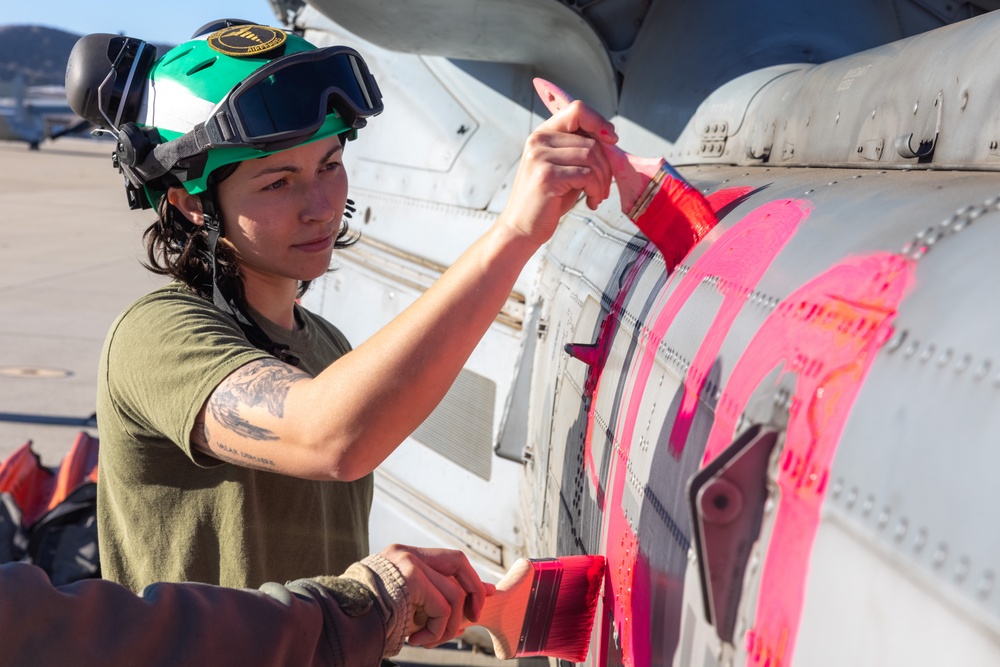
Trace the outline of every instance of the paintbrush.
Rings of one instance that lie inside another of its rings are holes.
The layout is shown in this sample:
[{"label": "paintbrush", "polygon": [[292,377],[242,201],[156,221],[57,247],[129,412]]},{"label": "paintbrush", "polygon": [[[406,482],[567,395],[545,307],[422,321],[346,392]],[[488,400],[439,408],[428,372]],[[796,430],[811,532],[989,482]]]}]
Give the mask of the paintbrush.
[{"label": "paintbrush", "polygon": [[[619,191],[622,210],[660,251],[669,271],[679,264],[687,254],[718,222],[716,215],[704,197],[662,158],[642,158],[631,155],[612,144],[600,143],[611,165],[613,175]],[[534,78],[534,86],[546,107],[554,114],[568,106],[574,100],[557,86],[541,78]]]},{"label": "paintbrush", "polygon": [[599,595],[605,572],[605,557],[598,555],[582,555],[548,559],[519,559],[498,584],[494,593],[486,598],[478,620],[475,624],[487,629],[492,638],[496,656],[502,659],[543,655],[581,663],[586,659]]}]

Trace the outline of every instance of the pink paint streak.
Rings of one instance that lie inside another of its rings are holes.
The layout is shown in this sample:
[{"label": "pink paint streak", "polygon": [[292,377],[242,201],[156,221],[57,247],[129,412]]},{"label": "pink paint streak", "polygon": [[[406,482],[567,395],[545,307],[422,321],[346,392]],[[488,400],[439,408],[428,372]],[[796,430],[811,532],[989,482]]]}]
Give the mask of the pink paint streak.
[{"label": "pink paint streak", "polygon": [[778,479],[781,495],[763,569],[754,628],[746,636],[749,665],[775,667],[791,664],[802,608],[808,565],[833,457],[847,418],[875,356],[892,332],[891,322],[913,281],[913,262],[899,255],[883,253],[866,257],[849,258],[791,294],[765,322],[735,366],[719,404],[703,461],[709,463],[734,439],[736,422],[759,383],[775,368],[796,374],[796,384]]},{"label": "pink paint streak", "polygon": [[[805,202],[779,201],[767,204],[757,209],[720,237],[684,277],[658,313],[651,329],[641,333],[645,341],[639,361],[630,368],[632,392],[621,427],[614,438],[610,477],[611,496],[605,514],[604,541],[608,564],[608,580],[605,589],[604,608],[613,610],[622,648],[624,664],[630,667],[650,664],[650,648],[648,640],[634,642],[633,625],[636,618],[648,624],[650,615],[649,589],[646,585],[633,586],[633,581],[646,582],[648,572],[636,573],[639,566],[637,538],[622,508],[622,500],[627,473],[627,466],[642,396],[645,390],[658,346],[670,324],[701,280],[708,275],[727,276],[727,284],[740,282],[745,289],[735,290],[727,297],[728,309],[711,327],[720,345],[746,295],[793,233],[798,224],[808,213],[810,207]],[[617,326],[627,289],[623,287],[601,328],[602,363],[593,369],[597,375],[593,387],[597,390],[612,337]],[[748,192],[750,188],[734,188],[718,193],[708,200],[717,211]],[[591,451],[595,413],[593,404],[588,419],[586,446],[588,467],[594,469]]]},{"label": "pink paint streak", "polygon": [[[619,326],[625,300],[651,258],[651,254],[645,250],[639,253],[624,279],[607,314],[600,324],[597,342],[588,350],[578,355],[589,367],[584,389],[584,395],[589,401],[598,390],[614,334]],[[592,444],[595,410],[592,404],[588,416],[587,430],[585,440],[585,467],[588,471],[597,498],[598,508],[604,510],[604,489],[599,476],[599,470],[594,461]],[[717,222],[716,213],[750,192],[752,188],[743,186],[724,189],[710,195],[706,200],[712,211],[712,218]],[[696,237],[682,236],[688,244],[680,259],[686,256],[704,235]],[[677,243],[672,242],[675,247],[671,252],[675,256],[681,251]],[[667,263],[667,270],[672,272],[675,266]],[[648,221],[650,217],[642,216]]]},{"label": "pink paint streak", "polygon": [[[796,291],[769,317],[734,368],[719,403],[704,458],[707,464],[733,440],[736,422],[753,391],[775,367],[796,373],[796,385],[778,482],[782,492],[764,566],[755,626],[745,637],[750,664],[777,667],[791,662],[801,613],[808,563],[835,448],[850,410],[878,349],[890,335],[892,318],[913,281],[913,263],[893,254],[848,259]],[[719,237],[683,278],[658,311],[651,328],[641,333],[644,343],[637,362],[629,366],[631,393],[614,439],[604,531],[608,568],[604,607],[613,611],[625,665],[637,667],[650,664],[650,647],[645,634],[634,636],[634,623],[649,623],[650,603],[646,569],[638,555],[638,543],[622,504],[628,458],[636,430],[640,406],[660,341],[702,279],[715,276],[723,301],[684,382],[680,411],[670,434],[670,450],[678,458],[685,446],[700,395],[723,342],[748,295],[812,208],[806,201],[775,201],[760,207]],[[638,261],[602,325],[599,339],[600,363],[593,366],[587,389],[596,393],[625,298],[642,264]],[[590,412],[586,445],[592,481],[597,481],[590,453],[594,419],[593,405]],[[608,646],[608,627],[603,628],[602,647]],[[724,206],[719,195],[713,202],[715,211]]]},{"label": "pink paint streak", "polygon": [[[693,420],[698,401],[711,368],[717,358],[723,342],[740,310],[773,260],[793,235],[798,225],[810,213],[811,205],[803,201],[780,200],[763,205],[745,218],[722,239],[710,248],[678,288],[662,317],[669,317],[664,326],[669,325],[683,304],[704,278],[716,275],[719,279],[717,286],[723,297],[723,302],[692,363],[682,389],[683,395],[679,411],[672,428],[669,441],[670,453],[678,460],[683,451]],[[665,331],[658,322],[654,327],[655,331]]]}]

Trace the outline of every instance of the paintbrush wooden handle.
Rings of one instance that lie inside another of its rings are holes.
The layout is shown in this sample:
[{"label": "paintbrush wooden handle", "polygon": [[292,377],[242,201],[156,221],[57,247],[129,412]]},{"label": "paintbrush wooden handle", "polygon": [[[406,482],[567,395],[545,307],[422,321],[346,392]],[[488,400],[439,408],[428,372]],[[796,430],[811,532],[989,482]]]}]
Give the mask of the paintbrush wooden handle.
[{"label": "paintbrush wooden handle", "polygon": [[486,598],[478,621],[474,623],[469,622],[465,626],[478,625],[487,629],[492,638],[496,655],[503,660],[515,657],[531,591],[534,569],[527,559],[519,559],[498,584],[494,593]]}]

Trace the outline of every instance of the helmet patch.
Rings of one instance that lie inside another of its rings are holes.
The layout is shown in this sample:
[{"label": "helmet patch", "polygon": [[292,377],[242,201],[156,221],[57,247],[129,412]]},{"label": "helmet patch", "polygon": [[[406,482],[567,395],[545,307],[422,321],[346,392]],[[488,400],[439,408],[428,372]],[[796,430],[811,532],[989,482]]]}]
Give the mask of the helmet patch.
[{"label": "helmet patch", "polygon": [[284,31],[267,26],[255,25],[236,25],[219,30],[211,34],[207,39],[208,45],[213,49],[230,57],[243,57],[260,56],[271,52],[285,44],[287,36]]}]

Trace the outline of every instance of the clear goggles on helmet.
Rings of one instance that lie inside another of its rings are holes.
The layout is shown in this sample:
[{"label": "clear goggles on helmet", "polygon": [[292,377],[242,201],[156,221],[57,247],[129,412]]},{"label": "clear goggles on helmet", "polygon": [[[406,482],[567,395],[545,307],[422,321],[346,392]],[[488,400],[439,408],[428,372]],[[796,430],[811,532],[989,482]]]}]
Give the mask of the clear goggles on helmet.
[{"label": "clear goggles on helmet", "polygon": [[260,68],[232,89],[216,107],[204,125],[211,147],[232,146],[248,146],[267,151],[281,150],[301,143],[317,132],[331,113],[337,113],[349,129],[355,130],[365,126],[367,118],[384,110],[380,91],[366,64],[357,51],[345,46],[331,46],[292,54],[275,59]]}]

